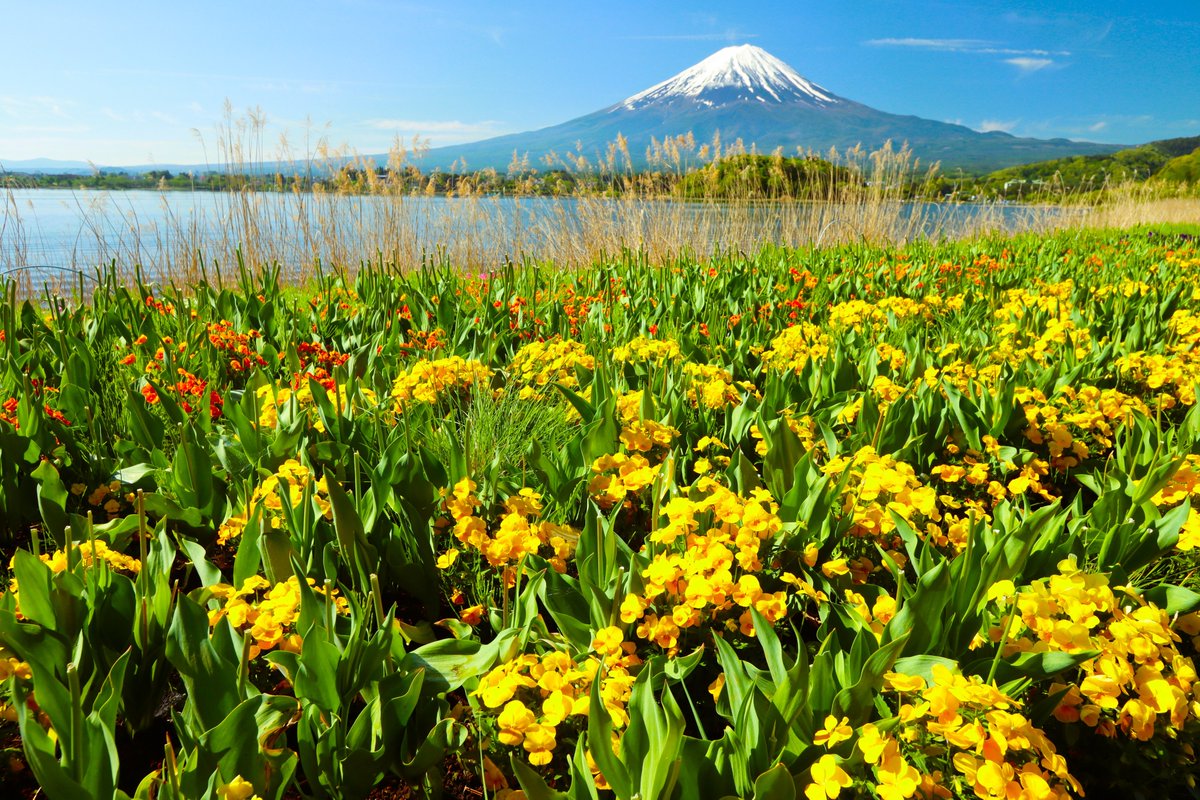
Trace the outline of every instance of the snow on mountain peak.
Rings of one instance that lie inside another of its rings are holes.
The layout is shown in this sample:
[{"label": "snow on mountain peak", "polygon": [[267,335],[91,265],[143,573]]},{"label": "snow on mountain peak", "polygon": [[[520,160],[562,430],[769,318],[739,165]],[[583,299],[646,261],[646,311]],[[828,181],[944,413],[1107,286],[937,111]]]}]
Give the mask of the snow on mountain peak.
[{"label": "snow on mountain peak", "polygon": [[838,98],[802,76],[788,65],[757,46],[746,44],[724,48],[671,78],[631,97],[614,107],[629,110],[679,100],[687,100],[711,107],[716,107],[737,101],[752,100],[774,104],[799,101],[810,105],[827,106],[841,102]]}]

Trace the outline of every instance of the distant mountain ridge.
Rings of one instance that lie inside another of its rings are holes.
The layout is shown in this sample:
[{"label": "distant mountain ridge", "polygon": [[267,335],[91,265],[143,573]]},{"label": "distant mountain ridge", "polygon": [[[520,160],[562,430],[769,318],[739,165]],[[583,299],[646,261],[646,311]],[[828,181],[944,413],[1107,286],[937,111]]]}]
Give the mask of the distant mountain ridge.
[{"label": "distant mountain ridge", "polygon": [[738,139],[764,153],[781,146],[789,156],[800,150],[845,150],[858,144],[874,150],[890,139],[897,147],[905,141],[924,163],[940,161],[944,167],[984,172],[1020,164],[1075,155],[1109,153],[1124,146],[1057,139],[1046,140],[1016,137],[1002,132],[981,133],[965,126],[881,111],[839,96],[811,81],[768,52],[751,44],[723,48],[695,65],[666,80],[599,111],[544,129],[501,136],[474,143],[430,149],[419,166],[449,168],[454,161],[465,162],[468,169],[491,167],[504,170],[515,153],[529,156],[532,166],[540,166],[540,158],[552,151],[562,155],[582,145],[582,153],[592,159],[620,136],[626,138],[631,156],[643,167],[650,140],[690,133],[700,142],[710,141],[718,134],[726,144]]},{"label": "distant mountain ridge", "polygon": [[36,159],[13,160],[0,159],[0,171],[35,173],[61,173],[67,171],[92,171],[93,165],[85,161],[63,160],[44,158],[34,158]]}]

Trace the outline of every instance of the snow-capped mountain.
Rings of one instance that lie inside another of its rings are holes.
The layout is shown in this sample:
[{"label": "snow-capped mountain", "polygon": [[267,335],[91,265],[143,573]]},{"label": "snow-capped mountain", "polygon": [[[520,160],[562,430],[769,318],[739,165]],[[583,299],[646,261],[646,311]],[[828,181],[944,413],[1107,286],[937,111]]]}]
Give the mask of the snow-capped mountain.
[{"label": "snow-capped mountain", "polygon": [[831,93],[806,79],[785,63],[758,47],[748,44],[724,48],[671,78],[626,99],[614,107],[629,111],[665,104],[696,104],[711,108],[721,108],[743,101],[753,101],[776,104],[798,103],[814,107],[828,107],[842,101]]},{"label": "snow-capped mountain", "polygon": [[690,133],[702,144],[718,137],[726,145],[740,139],[745,148],[767,154],[780,147],[788,156],[810,151],[845,150],[859,144],[872,151],[890,140],[897,146],[906,142],[923,163],[940,162],[945,169],[960,168],[980,172],[1067,156],[1112,152],[1122,146],[1073,141],[1020,138],[1001,132],[981,133],[964,126],[882,111],[840,96],[810,80],[773,55],[751,44],[724,48],[678,74],[599,111],[540,130],[502,136],[470,144],[432,149],[420,163],[422,167],[448,168],[456,161],[470,169],[493,167],[503,171],[516,155],[527,155],[531,164],[540,168],[547,153],[580,152],[589,157],[601,155],[622,135],[636,166],[643,166],[650,141]]}]

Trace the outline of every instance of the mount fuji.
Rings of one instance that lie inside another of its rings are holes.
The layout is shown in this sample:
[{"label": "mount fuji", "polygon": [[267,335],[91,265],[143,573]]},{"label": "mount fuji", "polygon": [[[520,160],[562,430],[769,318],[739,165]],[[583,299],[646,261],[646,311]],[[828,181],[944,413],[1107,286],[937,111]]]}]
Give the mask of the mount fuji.
[{"label": "mount fuji", "polygon": [[897,148],[905,141],[923,163],[941,162],[943,169],[959,168],[981,172],[1060,157],[1113,152],[1122,146],[1058,139],[1019,138],[1002,132],[979,132],[964,126],[878,110],[840,96],[804,77],[787,64],[760,48],[749,44],[724,48],[678,74],[599,111],[539,130],[501,136],[474,143],[431,149],[418,165],[448,169],[456,160],[471,170],[489,167],[505,170],[515,154],[529,157],[530,165],[541,168],[544,155],[582,152],[593,164],[620,135],[625,138],[635,167],[644,166],[650,140],[691,133],[699,143],[711,142],[717,134],[726,145],[740,139],[746,148],[766,154],[781,146],[786,156],[808,151],[845,150],[859,144],[872,151],[890,139]]}]

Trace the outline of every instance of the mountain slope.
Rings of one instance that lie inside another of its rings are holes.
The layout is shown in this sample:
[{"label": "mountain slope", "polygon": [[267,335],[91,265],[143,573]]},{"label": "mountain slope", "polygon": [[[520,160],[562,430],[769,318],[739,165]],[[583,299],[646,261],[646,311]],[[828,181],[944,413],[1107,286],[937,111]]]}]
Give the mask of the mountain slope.
[{"label": "mountain slope", "polygon": [[550,127],[429,151],[420,166],[448,168],[455,161],[465,161],[468,169],[506,168],[514,153],[527,154],[535,167],[548,152],[574,152],[579,144],[583,154],[593,159],[620,135],[625,137],[636,166],[643,166],[649,141],[691,132],[700,143],[711,141],[717,133],[725,144],[738,139],[764,153],[781,146],[788,155],[800,150],[847,149],[857,144],[874,150],[890,139],[897,145],[906,141],[923,162],[941,161],[944,168],[984,172],[1008,166],[1073,155],[1113,152],[1121,146],[1056,139],[1046,140],[1019,138],[1000,132],[980,133],[964,126],[881,111],[842,97],[808,80],[759,47],[746,45],[725,48],[677,75],[602,110]]}]

